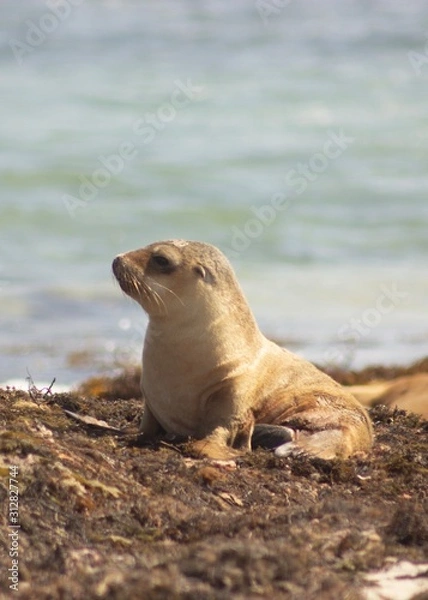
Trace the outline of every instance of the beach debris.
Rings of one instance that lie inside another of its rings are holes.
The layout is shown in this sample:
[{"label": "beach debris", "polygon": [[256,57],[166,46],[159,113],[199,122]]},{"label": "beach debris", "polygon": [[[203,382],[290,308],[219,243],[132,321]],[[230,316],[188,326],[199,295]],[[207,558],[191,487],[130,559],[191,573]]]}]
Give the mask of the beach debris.
[{"label": "beach debris", "polygon": [[90,426],[95,427],[99,429],[111,431],[118,434],[123,434],[123,431],[119,428],[109,425],[106,421],[97,419],[93,417],[86,415],[81,415],[70,410],[64,409],[64,413],[68,416],[77,421]]},{"label": "beach debris", "polygon": [[364,588],[364,594],[365,600],[409,600],[417,595],[428,592],[428,563],[422,564],[414,564],[408,561],[401,561],[387,568],[377,572],[366,575],[365,580],[371,583],[370,587]]},{"label": "beach debris", "polygon": [[52,395],[52,388],[56,381],[55,376],[49,386],[38,389],[35,384],[34,380],[28,370],[27,371],[28,375],[26,379],[28,383],[28,393],[32,400],[37,400],[41,398],[45,399],[47,396]]}]

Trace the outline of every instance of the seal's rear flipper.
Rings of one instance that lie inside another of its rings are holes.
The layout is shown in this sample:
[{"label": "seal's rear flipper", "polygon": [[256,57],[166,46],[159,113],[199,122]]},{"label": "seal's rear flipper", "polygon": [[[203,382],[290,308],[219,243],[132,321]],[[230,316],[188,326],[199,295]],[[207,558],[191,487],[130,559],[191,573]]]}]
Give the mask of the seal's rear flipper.
[{"label": "seal's rear flipper", "polygon": [[346,435],[342,431],[331,429],[329,430],[315,432],[299,431],[295,431],[296,435],[295,440],[283,444],[275,449],[275,455],[279,457],[297,456],[302,454],[327,460],[331,460],[339,457],[344,458],[348,456],[351,452],[347,445]]},{"label": "seal's rear flipper", "polygon": [[251,442],[252,449],[259,447],[266,449],[275,449],[288,443],[293,441],[295,437],[293,430],[285,426],[265,424],[256,424],[252,435]]}]

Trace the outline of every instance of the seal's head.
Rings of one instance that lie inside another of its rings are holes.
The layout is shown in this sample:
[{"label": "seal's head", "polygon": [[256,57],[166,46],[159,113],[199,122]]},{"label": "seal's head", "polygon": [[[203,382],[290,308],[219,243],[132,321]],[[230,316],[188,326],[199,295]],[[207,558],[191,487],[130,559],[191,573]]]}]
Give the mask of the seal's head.
[{"label": "seal's head", "polygon": [[[151,244],[143,248],[118,255],[112,263],[113,272],[123,291],[140,304],[150,317],[178,316],[181,311],[188,316],[193,308],[201,313],[214,309],[218,311],[219,297],[226,299],[232,283],[233,290],[238,286],[231,265],[223,254],[214,246],[200,242],[190,242],[182,240],[170,240]],[[213,302],[213,287],[216,291],[216,301]],[[227,308],[227,302],[221,303]]]}]

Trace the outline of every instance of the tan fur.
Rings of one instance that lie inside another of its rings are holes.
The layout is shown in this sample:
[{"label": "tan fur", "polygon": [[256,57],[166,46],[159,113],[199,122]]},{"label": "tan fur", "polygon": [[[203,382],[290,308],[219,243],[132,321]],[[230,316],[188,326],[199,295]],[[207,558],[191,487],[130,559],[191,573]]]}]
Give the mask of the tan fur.
[{"label": "tan fur", "polygon": [[359,386],[353,386],[348,389],[364,406],[375,406],[382,404],[392,407],[396,407],[420,415],[426,419],[428,418],[428,373],[417,373],[415,374],[403,376],[391,381],[377,382]]},{"label": "tan fur", "polygon": [[162,431],[195,438],[188,448],[194,455],[224,460],[251,449],[251,437],[255,423],[283,424],[295,431],[295,441],[286,445],[283,454],[302,452],[328,459],[348,456],[358,451],[367,451],[372,443],[371,425],[366,412],[353,396],[311,364],[266,339],[260,331],[227,259],[217,248],[208,244],[176,240],[157,243],[117,256],[113,264],[113,271],[123,290],[141,305],[150,317],[144,343],[142,385],[145,408],[141,425],[141,434],[148,439]]}]

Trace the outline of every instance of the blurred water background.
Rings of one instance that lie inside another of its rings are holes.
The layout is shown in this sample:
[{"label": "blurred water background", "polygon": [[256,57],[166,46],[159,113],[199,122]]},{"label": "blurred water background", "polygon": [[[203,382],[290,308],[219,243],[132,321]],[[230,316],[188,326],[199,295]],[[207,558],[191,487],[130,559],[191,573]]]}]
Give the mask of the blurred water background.
[{"label": "blurred water background", "polygon": [[316,363],[358,368],[368,364],[407,364],[428,354],[428,121],[428,5],[427,1],[275,0],[187,0],[2,0],[0,7],[0,382],[32,376],[35,381],[71,385],[99,372],[112,372],[118,365],[139,360],[146,319],[140,308],[121,294],[110,273],[111,260],[117,253],[161,239],[182,238],[214,242],[231,260],[264,333]]}]

